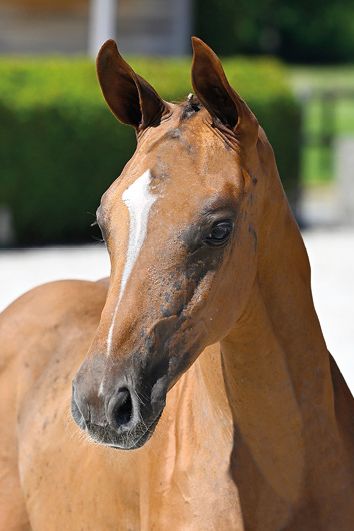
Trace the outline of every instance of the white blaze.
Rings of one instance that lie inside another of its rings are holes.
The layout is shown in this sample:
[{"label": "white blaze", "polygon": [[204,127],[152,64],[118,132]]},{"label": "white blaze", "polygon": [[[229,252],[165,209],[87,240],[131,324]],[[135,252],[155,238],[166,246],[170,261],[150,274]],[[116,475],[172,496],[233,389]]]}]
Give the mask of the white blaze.
[{"label": "white blaze", "polygon": [[122,199],[129,211],[129,236],[127,254],[121,280],[120,290],[116,306],[113,313],[111,325],[108,333],[107,344],[107,356],[111,350],[114,326],[115,321],[119,305],[122,299],[128,280],[138,256],[146,236],[149,212],[157,197],[150,192],[149,187],[151,180],[151,175],[150,170],[147,170],[137,179],[123,192]]}]

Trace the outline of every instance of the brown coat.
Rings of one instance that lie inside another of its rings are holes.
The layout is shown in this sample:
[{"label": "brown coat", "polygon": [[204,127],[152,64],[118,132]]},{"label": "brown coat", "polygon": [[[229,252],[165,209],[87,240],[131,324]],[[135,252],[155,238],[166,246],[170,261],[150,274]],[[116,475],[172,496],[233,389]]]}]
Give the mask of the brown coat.
[{"label": "brown coat", "polygon": [[137,129],[138,148],[119,178],[104,195],[98,215],[113,265],[109,282],[62,281],[39,287],[17,300],[0,316],[0,416],[1,420],[0,489],[0,530],[189,530],[350,531],[354,528],[353,399],[324,341],[312,301],[308,256],[282,190],[271,147],[251,111],[229,85],[216,55],[202,42],[194,38],[193,85],[197,97],[178,105],[168,104],[122,60],[111,40],[103,47],[98,59],[98,73],[104,96],[117,117]]}]

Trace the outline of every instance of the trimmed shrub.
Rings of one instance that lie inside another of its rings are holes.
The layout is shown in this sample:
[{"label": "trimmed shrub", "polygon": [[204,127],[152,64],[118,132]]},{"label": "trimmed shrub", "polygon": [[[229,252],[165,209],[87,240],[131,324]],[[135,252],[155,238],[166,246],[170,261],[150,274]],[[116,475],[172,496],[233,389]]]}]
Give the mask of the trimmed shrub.
[{"label": "trimmed shrub", "polygon": [[[131,129],[118,123],[108,109],[100,92],[93,63],[85,59],[16,59],[2,58],[0,64],[0,203],[8,205],[12,211],[17,244],[33,244],[86,241],[92,238],[91,223],[101,195],[121,171],[135,148],[135,136]],[[286,82],[286,70],[275,60],[247,60],[241,59],[225,59],[225,68],[232,84],[247,101],[266,131],[274,148],[285,187],[292,198],[296,196],[299,169],[300,110]],[[130,60],[134,68],[156,88],[164,99],[172,101],[184,99],[190,90],[190,59],[159,60],[134,58]]]}]

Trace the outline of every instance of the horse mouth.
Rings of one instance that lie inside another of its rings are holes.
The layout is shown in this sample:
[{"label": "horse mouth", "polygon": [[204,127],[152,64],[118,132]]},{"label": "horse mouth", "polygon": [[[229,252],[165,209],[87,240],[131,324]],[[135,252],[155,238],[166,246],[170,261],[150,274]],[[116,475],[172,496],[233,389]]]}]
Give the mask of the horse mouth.
[{"label": "horse mouth", "polygon": [[102,445],[119,450],[133,450],[141,447],[151,438],[163,412],[163,408],[159,414],[155,417],[151,423],[147,424],[140,422],[136,428],[131,432],[118,434],[108,426],[104,426],[104,427],[89,423],[86,426],[85,431],[91,440]]},{"label": "horse mouth", "polygon": [[158,416],[149,426],[145,428],[145,432],[141,433],[134,441],[130,441],[127,445],[108,444],[108,446],[115,449],[124,450],[132,450],[140,448],[151,438],[153,434],[159,420],[162,414],[162,410]]}]

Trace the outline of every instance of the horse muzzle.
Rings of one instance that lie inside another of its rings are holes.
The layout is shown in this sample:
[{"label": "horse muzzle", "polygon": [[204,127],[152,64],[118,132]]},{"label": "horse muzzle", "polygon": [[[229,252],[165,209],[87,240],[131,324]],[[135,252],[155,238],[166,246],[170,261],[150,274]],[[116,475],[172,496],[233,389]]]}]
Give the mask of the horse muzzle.
[{"label": "horse muzzle", "polygon": [[127,450],[139,448],[151,437],[165,406],[166,392],[163,385],[158,385],[153,388],[149,397],[142,396],[133,386],[125,383],[117,386],[116,390],[108,396],[99,389],[98,393],[86,393],[74,379],[73,385],[71,407],[72,416],[78,426],[95,442],[112,447]]}]

